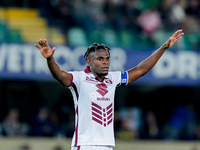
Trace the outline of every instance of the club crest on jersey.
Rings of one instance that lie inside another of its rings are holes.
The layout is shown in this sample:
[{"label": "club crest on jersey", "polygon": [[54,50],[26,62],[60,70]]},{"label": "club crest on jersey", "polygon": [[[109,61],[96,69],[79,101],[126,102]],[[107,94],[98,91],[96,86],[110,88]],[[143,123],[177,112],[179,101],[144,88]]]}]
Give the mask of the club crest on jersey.
[{"label": "club crest on jersey", "polygon": [[103,125],[105,127],[109,125],[111,122],[112,124],[113,118],[113,105],[112,103],[106,107],[104,107],[104,108],[93,102],[92,103],[92,120],[100,124],[101,125]]},{"label": "club crest on jersey", "polygon": [[107,88],[108,88],[105,83],[100,83],[102,84],[97,84],[96,87],[98,88],[97,92],[103,96],[107,94],[108,92]]},{"label": "club crest on jersey", "polygon": [[105,83],[112,84],[112,82],[109,78],[105,78],[104,81]]}]

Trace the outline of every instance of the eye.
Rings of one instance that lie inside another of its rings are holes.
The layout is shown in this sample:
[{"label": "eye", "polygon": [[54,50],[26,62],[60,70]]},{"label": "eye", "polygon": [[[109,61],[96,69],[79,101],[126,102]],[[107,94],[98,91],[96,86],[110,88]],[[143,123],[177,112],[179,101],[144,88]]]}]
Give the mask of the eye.
[{"label": "eye", "polygon": [[98,60],[101,61],[104,59],[100,57],[99,56]]}]

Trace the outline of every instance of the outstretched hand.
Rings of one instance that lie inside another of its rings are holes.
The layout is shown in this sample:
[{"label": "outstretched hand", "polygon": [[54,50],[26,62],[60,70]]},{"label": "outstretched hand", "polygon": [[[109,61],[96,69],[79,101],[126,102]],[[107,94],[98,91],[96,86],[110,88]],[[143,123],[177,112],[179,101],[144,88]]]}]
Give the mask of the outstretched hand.
[{"label": "outstretched hand", "polygon": [[40,39],[38,42],[37,40],[38,44],[39,45],[35,44],[35,45],[40,51],[43,56],[43,57],[48,58],[52,57],[54,53],[55,49],[55,47],[51,48],[53,49],[50,48],[46,39],[42,40]]},{"label": "outstretched hand", "polygon": [[178,30],[165,42],[164,46],[166,49],[171,47],[175,42],[182,38],[182,34],[183,35],[185,34],[181,31],[183,30],[181,29],[179,30]]}]

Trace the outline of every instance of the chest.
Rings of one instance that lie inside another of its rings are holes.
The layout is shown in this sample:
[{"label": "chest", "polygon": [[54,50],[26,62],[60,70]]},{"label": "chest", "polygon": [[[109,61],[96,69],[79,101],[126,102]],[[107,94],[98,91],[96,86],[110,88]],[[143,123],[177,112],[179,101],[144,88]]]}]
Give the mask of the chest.
[{"label": "chest", "polygon": [[116,87],[116,86],[111,79],[106,79],[101,82],[95,79],[91,78],[86,78],[86,79],[81,81],[80,86],[80,95],[82,95],[82,98],[90,100],[94,102],[99,102],[103,101],[105,102],[109,102],[114,100],[114,95]]}]

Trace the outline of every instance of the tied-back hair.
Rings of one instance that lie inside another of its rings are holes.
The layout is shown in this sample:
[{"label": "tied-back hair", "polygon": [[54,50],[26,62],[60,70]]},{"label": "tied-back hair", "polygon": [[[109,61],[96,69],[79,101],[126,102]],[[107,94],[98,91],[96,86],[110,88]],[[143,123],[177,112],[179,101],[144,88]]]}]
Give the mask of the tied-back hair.
[{"label": "tied-back hair", "polygon": [[87,61],[89,55],[91,52],[95,52],[97,50],[102,49],[106,50],[109,54],[110,56],[110,51],[111,49],[107,46],[104,44],[95,43],[93,44],[87,48],[87,50],[84,55],[84,57]]}]

